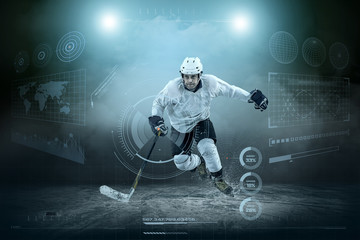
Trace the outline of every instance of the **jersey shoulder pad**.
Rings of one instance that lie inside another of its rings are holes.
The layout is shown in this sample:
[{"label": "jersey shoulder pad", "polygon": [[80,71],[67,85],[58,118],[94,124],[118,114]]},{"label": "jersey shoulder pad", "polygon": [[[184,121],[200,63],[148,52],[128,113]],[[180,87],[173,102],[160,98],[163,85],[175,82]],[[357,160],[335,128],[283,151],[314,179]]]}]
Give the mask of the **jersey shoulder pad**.
[{"label": "jersey shoulder pad", "polygon": [[205,73],[202,77],[203,84],[210,90],[216,90],[218,87],[218,83],[220,79],[213,75],[207,74],[205,76]]},{"label": "jersey shoulder pad", "polygon": [[180,78],[176,78],[168,82],[168,84],[166,86],[166,92],[168,96],[169,97],[174,98],[178,97],[181,93],[180,90],[182,82],[182,79]]}]

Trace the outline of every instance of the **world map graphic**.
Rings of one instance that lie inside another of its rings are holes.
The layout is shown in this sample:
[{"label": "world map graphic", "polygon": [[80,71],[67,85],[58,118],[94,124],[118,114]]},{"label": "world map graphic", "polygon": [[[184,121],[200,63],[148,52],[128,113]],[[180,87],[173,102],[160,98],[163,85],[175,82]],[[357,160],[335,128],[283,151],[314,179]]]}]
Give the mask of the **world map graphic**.
[{"label": "world map graphic", "polygon": [[12,116],[18,118],[22,118],[46,121],[62,123],[67,123],[85,126],[86,96],[86,69],[80,69],[75,71],[63,72],[54,74],[15,80],[12,83],[12,97],[11,101],[12,105]]},{"label": "world map graphic", "polygon": [[35,100],[38,104],[38,110],[43,111],[47,109],[48,105],[48,101],[51,100],[58,105],[58,110],[60,113],[69,114],[70,112],[70,103],[63,99],[63,96],[66,92],[66,88],[69,82],[65,81],[51,81],[41,84],[35,82],[31,82],[24,85],[18,87],[19,96],[23,101],[24,108],[25,110],[25,114],[29,114],[29,112],[32,107],[32,100]]}]

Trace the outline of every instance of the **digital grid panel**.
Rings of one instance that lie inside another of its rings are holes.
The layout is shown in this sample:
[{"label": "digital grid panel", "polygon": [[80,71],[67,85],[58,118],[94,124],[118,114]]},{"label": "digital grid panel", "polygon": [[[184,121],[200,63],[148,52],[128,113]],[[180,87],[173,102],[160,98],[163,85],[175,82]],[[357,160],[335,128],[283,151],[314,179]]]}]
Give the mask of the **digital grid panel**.
[{"label": "digital grid panel", "polygon": [[36,77],[27,78],[13,81],[12,86],[12,97],[11,101],[12,105],[12,116],[18,118],[22,118],[42,120],[54,122],[75,124],[85,126],[86,96],[86,69],[80,69],[78,70],[64,72]]},{"label": "digital grid panel", "polygon": [[270,73],[268,75],[268,81],[270,105],[269,109],[268,126],[270,128],[290,127],[316,124],[349,121],[350,119],[350,79],[342,77],[331,77],[311,75],[292,74],[282,73]]}]

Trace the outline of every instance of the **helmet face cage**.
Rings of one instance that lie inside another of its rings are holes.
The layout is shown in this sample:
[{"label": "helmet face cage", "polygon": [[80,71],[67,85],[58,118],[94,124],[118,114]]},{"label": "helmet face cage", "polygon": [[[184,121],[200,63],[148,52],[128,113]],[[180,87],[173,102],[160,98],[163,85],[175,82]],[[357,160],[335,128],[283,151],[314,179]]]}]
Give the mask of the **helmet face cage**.
[{"label": "helmet face cage", "polygon": [[180,71],[181,75],[186,74],[190,75],[199,74],[199,78],[203,71],[203,67],[198,57],[186,57],[183,62],[180,68]]}]

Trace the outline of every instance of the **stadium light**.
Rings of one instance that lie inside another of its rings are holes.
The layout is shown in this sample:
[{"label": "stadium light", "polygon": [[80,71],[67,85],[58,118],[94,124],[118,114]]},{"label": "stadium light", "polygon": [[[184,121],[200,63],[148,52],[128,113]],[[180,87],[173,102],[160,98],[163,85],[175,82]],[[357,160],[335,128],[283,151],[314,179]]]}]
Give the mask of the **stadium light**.
[{"label": "stadium light", "polygon": [[238,16],[240,17],[236,17],[233,21],[233,25],[235,29],[235,30],[240,31],[247,31],[249,28],[249,19],[247,17],[243,16]]},{"label": "stadium light", "polygon": [[113,31],[117,26],[117,18],[114,14],[110,13],[107,13],[102,17],[101,22],[102,28],[106,31]]}]

